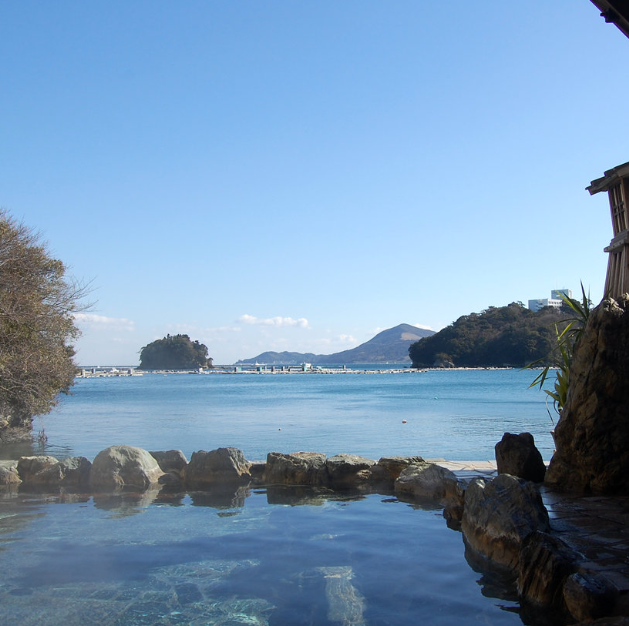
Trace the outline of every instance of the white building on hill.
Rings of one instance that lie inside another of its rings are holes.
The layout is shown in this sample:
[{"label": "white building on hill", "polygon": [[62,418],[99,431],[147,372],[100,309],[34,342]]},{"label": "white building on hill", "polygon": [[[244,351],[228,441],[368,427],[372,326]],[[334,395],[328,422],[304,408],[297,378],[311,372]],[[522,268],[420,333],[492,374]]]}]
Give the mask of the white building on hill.
[{"label": "white building on hill", "polygon": [[560,295],[561,294],[568,298],[572,298],[572,290],[563,288],[565,289],[551,290],[551,298],[541,299],[533,299],[528,301],[528,308],[535,312],[547,306],[551,306],[557,308],[561,308],[563,301]]}]

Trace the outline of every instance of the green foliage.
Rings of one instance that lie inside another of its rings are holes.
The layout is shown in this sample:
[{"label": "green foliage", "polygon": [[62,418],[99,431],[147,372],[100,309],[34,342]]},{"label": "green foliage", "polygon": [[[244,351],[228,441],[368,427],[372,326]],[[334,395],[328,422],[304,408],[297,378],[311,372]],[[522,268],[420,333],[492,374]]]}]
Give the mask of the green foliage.
[{"label": "green foliage", "polygon": [[450,325],[434,335],[424,338],[410,346],[409,354],[414,367],[433,367],[445,354],[456,367],[493,367],[510,366],[521,367],[532,361],[543,360],[551,351],[554,341],[553,324],[565,319],[566,315],[549,306],[536,313],[526,308],[520,303],[512,303],[503,307],[490,307],[483,312],[463,316]]},{"label": "green foliage", "polygon": [[[556,411],[559,415],[565,406],[570,382],[570,371],[574,349],[580,338],[591,312],[591,301],[586,295],[581,283],[582,301],[566,297],[563,293],[559,294],[563,302],[562,308],[572,316],[555,325],[556,342],[548,362],[529,387],[539,386],[552,400]],[[556,368],[556,377],[552,389],[544,389],[544,385],[550,372],[551,368]],[[527,368],[532,368],[543,364],[540,359],[528,365]]]},{"label": "green foliage", "polygon": [[180,335],[170,336],[154,341],[142,348],[140,354],[140,369],[150,370],[157,369],[195,369],[209,365],[207,346],[196,341],[191,341],[188,335]]},{"label": "green foliage", "polygon": [[0,210],[0,435],[5,437],[11,428],[30,429],[33,415],[48,413],[56,403],[59,392],[67,392],[73,383],[76,369],[72,359],[74,352],[71,344],[78,336],[74,314],[88,307],[80,305],[80,299],[86,294],[86,288],[67,278],[64,263],[51,257],[46,247],[32,230],[11,218],[6,212]]}]

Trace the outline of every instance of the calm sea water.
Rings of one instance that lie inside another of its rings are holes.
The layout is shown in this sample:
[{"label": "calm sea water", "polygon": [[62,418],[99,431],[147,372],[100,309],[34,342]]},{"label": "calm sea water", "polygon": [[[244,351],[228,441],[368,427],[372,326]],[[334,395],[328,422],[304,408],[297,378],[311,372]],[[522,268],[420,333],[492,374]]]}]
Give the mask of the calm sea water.
[{"label": "calm sea water", "polygon": [[[164,625],[287,626],[507,625],[522,624],[512,587],[474,571],[466,562],[461,534],[447,528],[440,509],[401,501],[390,494],[325,493],[302,488],[239,489],[232,491],[180,494],[58,495],[0,494],[0,566],[5,573],[0,582],[0,623],[31,626],[101,624],[116,626]],[[151,449],[180,448],[189,456],[193,451],[231,445],[241,448],[249,459],[261,459],[270,451],[352,452],[374,458],[392,454],[412,454],[461,460],[492,459],[494,443],[506,432],[532,431],[545,457],[551,456],[550,423],[542,392],[527,389],[532,373],[513,371],[446,371],[421,373],[310,375],[180,375],[82,379],[54,413],[36,421],[35,430],[45,429],[49,444],[34,451],[92,457],[108,445],[124,443]]]},{"label": "calm sea water", "polygon": [[545,460],[552,456],[552,423],[547,411],[544,392],[527,388],[534,376],[531,371],[505,370],[467,370],[376,374],[266,374],[154,375],[127,377],[79,379],[72,392],[53,413],[35,421],[35,432],[44,429],[48,439],[47,452],[56,455],[80,455],[92,458],[101,450],[113,444],[128,444],[151,450],[180,449],[188,456],[195,450],[232,446],[242,449],[248,459],[264,459],[268,452],[316,451],[331,455],[344,452],[375,458],[387,455],[415,455],[452,460],[493,460],[494,446],[504,433],[532,432]]}]

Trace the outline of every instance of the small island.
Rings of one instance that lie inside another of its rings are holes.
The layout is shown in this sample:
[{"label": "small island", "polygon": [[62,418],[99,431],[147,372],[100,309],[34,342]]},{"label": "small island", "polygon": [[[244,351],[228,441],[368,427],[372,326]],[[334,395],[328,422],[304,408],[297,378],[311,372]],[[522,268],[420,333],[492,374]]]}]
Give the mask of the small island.
[{"label": "small island", "polygon": [[192,341],[188,335],[180,334],[172,336],[168,334],[165,338],[153,341],[142,348],[140,352],[140,362],[139,369],[146,370],[185,370],[212,367],[212,359],[208,357],[208,347],[197,340]]}]

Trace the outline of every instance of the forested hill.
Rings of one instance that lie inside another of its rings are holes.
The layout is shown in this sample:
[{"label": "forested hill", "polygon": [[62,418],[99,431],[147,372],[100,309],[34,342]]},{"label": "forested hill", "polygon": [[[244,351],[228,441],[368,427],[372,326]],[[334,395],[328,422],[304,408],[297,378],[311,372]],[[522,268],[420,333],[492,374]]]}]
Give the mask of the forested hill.
[{"label": "forested hill", "polygon": [[284,352],[265,352],[253,358],[237,362],[242,364],[257,363],[275,365],[289,365],[307,362],[313,364],[341,364],[364,363],[403,363],[409,361],[409,346],[420,339],[434,334],[434,331],[423,329],[407,324],[401,324],[395,327],[382,331],[366,342],[352,349],[329,355],[318,355],[310,353]]},{"label": "forested hill", "polygon": [[549,306],[537,312],[533,312],[518,302],[502,307],[491,307],[480,313],[473,313],[459,318],[453,323],[432,336],[410,345],[409,354],[414,367],[429,367],[445,365],[460,367],[498,367],[507,366],[522,367],[537,360],[546,358],[551,352],[556,340],[554,324],[569,316],[565,313]]}]

